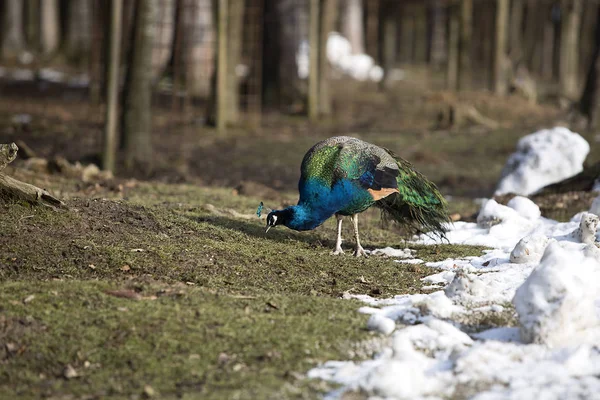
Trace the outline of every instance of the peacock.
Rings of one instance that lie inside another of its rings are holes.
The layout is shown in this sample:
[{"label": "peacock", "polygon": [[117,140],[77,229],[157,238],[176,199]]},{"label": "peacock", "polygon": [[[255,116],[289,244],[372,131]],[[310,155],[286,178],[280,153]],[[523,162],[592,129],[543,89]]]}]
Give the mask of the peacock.
[{"label": "peacock", "polygon": [[[358,214],[373,206],[380,208],[386,217],[419,230],[431,231],[444,238],[446,230],[444,224],[450,221],[445,200],[433,183],[415,169],[412,165],[389,150],[352,137],[339,136],[329,138],[314,145],[304,156],[301,166],[301,175],[298,186],[299,192],[299,200],[297,204],[280,210],[272,210],[267,217],[266,231],[280,224],[298,231],[312,230],[319,226],[332,216],[337,218],[337,237],[335,247],[332,254],[337,255],[345,253],[342,249],[342,218],[349,215],[353,224],[355,240],[354,256],[367,256],[360,242],[358,228]],[[262,209],[262,203],[257,212],[259,216]]]}]

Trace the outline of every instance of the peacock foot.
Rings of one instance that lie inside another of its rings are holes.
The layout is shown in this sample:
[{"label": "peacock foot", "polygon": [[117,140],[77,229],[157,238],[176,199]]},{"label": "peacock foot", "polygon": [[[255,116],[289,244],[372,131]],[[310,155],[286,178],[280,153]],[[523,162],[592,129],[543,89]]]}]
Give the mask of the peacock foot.
[{"label": "peacock foot", "polygon": [[329,254],[334,255],[343,255],[345,253],[341,247],[337,247]]},{"label": "peacock foot", "polygon": [[355,248],[354,255],[356,257],[365,256],[363,257],[368,257],[368,255],[362,247],[360,245]]}]

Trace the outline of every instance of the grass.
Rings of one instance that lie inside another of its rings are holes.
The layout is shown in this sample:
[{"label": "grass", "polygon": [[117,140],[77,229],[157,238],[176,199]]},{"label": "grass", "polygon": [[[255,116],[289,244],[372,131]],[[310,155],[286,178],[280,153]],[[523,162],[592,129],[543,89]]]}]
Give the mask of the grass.
[{"label": "grass", "polygon": [[[0,299],[3,305],[0,323],[4,344],[15,350],[5,353],[0,368],[0,395],[4,398],[28,398],[72,396],[98,398],[128,398],[142,396],[147,385],[162,398],[218,399],[223,398],[280,398],[290,394],[285,392],[286,384],[294,385],[301,374],[316,362],[342,356],[351,357],[352,344],[366,336],[361,327],[365,319],[353,311],[358,305],[353,302],[314,297],[269,295],[236,298],[195,288],[163,286],[157,284],[135,285],[134,293],[149,299],[134,300],[106,294],[122,286],[109,283],[90,281],[53,281],[31,285],[25,282],[5,284]],[[64,372],[70,365],[76,372],[76,377],[66,378]]]},{"label": "grass", "polygon": [[[233,195],[231,190],[183,185],[140,183],[121,193],[105,192],[106,198],[77,198],[71,181],[58,179],[49,181],[68,198],[69,211],[64,212],[18,204],[3,205],[0,211],[0,224],[4,229],[0,241],[0,371],[0,398],[141,398],[145,397],[203,399],[238,398],[314,398],[328,388],[322,383],[301,378],[308,369],[328,359],[351,359],[371,356],[372,347],[361,345],[378,336],[365,330],[366,317],[356,312],[360,303],[339,299],[344,292],[367,293],[376,296],[419,292],[428,268],[418,265],[403,265],[385,257],[356,258],[330,256],[336,227],[332,221],[312,232],[298,233],[281,227],[264,234],[264,222],[252,215],[259,201],[257,197]],[[398,228],[382,229],[377,212],[366,212],[361,219],[362,242],[367,248],[406,245]],[[481,248],[441,244],[437,246],[415,246],[416,256],[427,261],[481,253]],[[76,377],[64,377],[67,366],[73,367]],[[291,202],[291,196],[284,195],[275,204]],[[345,237],[352,237],[347,223]]]}]

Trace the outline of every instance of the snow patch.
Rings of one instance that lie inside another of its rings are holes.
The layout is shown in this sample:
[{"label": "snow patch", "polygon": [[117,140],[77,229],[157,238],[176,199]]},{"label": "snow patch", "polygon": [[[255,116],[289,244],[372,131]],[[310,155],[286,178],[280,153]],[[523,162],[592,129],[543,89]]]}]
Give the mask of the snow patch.
[{"label": "snow patch", "polygon": [[[344,295],[368,303],[360,311],[370,315],[369,328],[390,336],[390,344],[370,360],[360,362],[330,361],[310,371],[308,376],[338,383],[341,387],[326,398],[341,398],[347,390],[361,391],[370,398],[419,399],[447,398],[500,399],[545,398],[550,399],[597,398],[600,390],[600,250],[594,241],[597,222],[595,214],[579,213],[566,223],[559,223],[539,216],[537,208],[529,200],[521,198],[504,207],[491,200],[483,203],[479,223],[456,222],[446,235],[451,243],[484,244],[494,249],[484,251],[481,256],[425,263],[438,271],[422,280],[432,287],[444,289],[428,294],[402,295],[380,300],[366,295]],[[470,317],[477,317],[483,313],[499,313],[511,319],[511,301],[515,308],[519,327],[503,326],[474,333]],[[424,235],[415,238],[418,243],[437,243],[431,238]],[[396,253],[386,248],[388,254],[405,254],[404,250]]]},{"label": "snow patch", "polygon": [[[566,249],[556,242],[548,245],[540,264],[517,290],[513,302],[519,316],[521,337],[524,342],[545,344],[551,346],[557,346],[574,341],[581,342],[583,336],[600,339],[600,324],[595,303],[600,293],[600,264],[593,253]],[[600,251],[593,245],[587,245],[593,247],[592,251]]]},{"label": "snow patch", "polygon": [[[371,56],[361,53],[353,53],[350,42],[338,32],[329,32],[326,48],[326,52],[328,60],[333,68],[359,81],[369,81],[378,82],[382,80],[384,76],[384,71],[382,67],[377,65]],[[296,62],[298,70],[298,77],[302,79],[307,79],[309,74],[310,58],[309,54],[310,48],[308,41],[304,40],[301,43],[296,53]]]},{"label": "snow patch", "polygon": [[550,239],[544,235],[539,233],[535,233],[524,237],[520,240],[510,254],[510,262],[519,264],[528,263],[538,263],[541,259]]},{"label": "snow patch", "polygon": [[554,127],[556,128],[542,130],[526,136],[520,139],[517,145],[517,151],[510,156],[502,172],[502,176],[496,190],[496,194],[512,193],[524,195],[528,195],[545,186],[573,176],[583,170],[583,163],[590,149],[588,142],[578,134],[563,127]]}]

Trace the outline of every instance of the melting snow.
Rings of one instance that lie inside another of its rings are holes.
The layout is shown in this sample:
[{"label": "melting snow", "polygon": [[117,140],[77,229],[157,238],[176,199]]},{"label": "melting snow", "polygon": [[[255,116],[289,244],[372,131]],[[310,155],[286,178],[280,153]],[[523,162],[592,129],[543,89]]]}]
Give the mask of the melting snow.
[{"label": "melting snow", "polygon": [[[334,68],[351,77],[356,80],[363,81],[371,81],[378,82],[382,80],[384,75],[384,71],[380,66],[376,65],[374,59],[367,54],[355,53],[354,54],[350,43],[344,36],[336,32],[330,32],[328,36],[326,51],[328,60]],[[300,44],[296,54],[296,60],[298,71],[298,77],[302,79],[308,78],[310,62],[310,47],[308,42],[304,39]]]},{"label": "melting snow", "polygon": [[503,170],[501,179],[496,190],[496,194],[512,193],[524,195],[528,195],[545,186],[573,176],[582,171],[584,161],[590,149],[588,142],[578,134],[563,127],[556,127],[552,129],[542,130],[526,136],[520,139],[517,145],[517,151],[510,156]]},{"label": "melting snow", "polygon": [[[368,303],[359,311],[370,315],[367,328],[389,336],[389,343],[373,359],[361,362],[330,361],[310,371],[308,376],[338,383],[341,387],[326,396],[331,399],[340,398],[347,390],[359,390],[373,399],[412,399],[471,398],[479,400],[542,398],[547,399],[600,398],[600,252],[595,241],[598,216],[588,213],[580,213],[564,224],[541,217],[537,206],[526,198],[516,197],[506,207],[492,200],[483,203],[477,223],[458,222],[452,226],[447,238],[452,243],[484,245],[491,248],[478,257],[452,259],[425,264],[439,271],[423,279],[431,288],[443,289],[430,294],[400,295],[385,299],[375,299],[365,295],[345,295]],[[482,313],[501,313],[510,317],[513,303],[518,327],[501,327],[473,333],[473,327],[463,321]],[[387,248],[372,252],[409,260],[413,253]],[[417,238],[418,243],[434,243],[434,239],[423,235]]]}]

